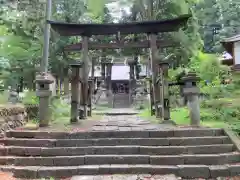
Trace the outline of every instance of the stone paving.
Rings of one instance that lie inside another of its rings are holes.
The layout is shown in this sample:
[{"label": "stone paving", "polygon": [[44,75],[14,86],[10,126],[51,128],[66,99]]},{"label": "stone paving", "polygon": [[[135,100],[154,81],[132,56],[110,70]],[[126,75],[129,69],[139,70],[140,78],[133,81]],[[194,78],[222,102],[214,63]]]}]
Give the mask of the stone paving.
[{"label": "stone paving", "polygon": [[91,130],[96,131],[129,131],[134,130],[132,131],[145,130],[152,130],[165,129],[169,129],[174,128],[174,126],[166,124],[153,124],[149,121],[141,118],[137,115],[137,112],[131,109],[112,109],[112,110],[104,114],[108,114],[106,115],[102,118],[102,120],[97,121],[91,129]]},{"label": "stone paving", "polygon": [[[138,116],[137,112],[132,109],[129,108],[125,109],[121,108],[123,109],[114,109],[107,111],[109,112],[104,112],[105,116],[100,120],[96,122],[90,130],[95,131],[129,131],[134,130],[132,131],[145,130],[153,130],[174,128],[174,126],[170,125],[152,124],[150,121],[144,120]],[[175,180],[180,179],[173,175],[162,176],[156,175],[105,175],[103,176],[76,176],[71,178],[70,180]]]},{"label": "stone paving", "polygon": [[106,175],[102,176],[76,176],[71,178],[70,180],[177,180],[182,178],[178,178],[174,175],[166,175],[162,176],[158,175]]}]

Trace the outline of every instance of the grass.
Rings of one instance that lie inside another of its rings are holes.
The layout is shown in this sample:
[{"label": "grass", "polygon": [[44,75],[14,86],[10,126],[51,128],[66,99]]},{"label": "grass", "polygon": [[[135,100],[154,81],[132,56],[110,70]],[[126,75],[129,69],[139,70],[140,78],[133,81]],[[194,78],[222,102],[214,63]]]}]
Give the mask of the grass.
[{"label": "grass", "polygon": [[[94,111],[92,112],[92,116],[87,118],[86,120],[80,120],[75,124],[71,124],[70,121],[71,114],[70,112],[71,106],[65,102],[59,99],[55,99],[52,103],[51,111],[51,118],[49,121],[49,127],[44,129],[49,130],[66,131],[70,131],[75,128],[79,128],[80,129],[86,125],[84,124],[90,123],[91,125],[91,121],[101,120],[101,116],[94,113]],[[34,129],[38,129],[39,125],[39,124],[38,120],[30,120],[24,127],[24,128],[33,130]]]},{"label": "grass", "polygon": [[7,90],[0,93],[0,104],[7,104],[8,102],[9,93]]},{"label": "grass", "polygon": [[[210,110],[205,109],[201,109],[201,125],[205,127],[220,128],[226,128],[229,126],[226,122],[222,121],[219,121],[215,119],[208,115],[212,112],[207,112]],[[190,125],[189,112],[187,108],[177,108],[171,110],[171,119],[176,122],[177,125],[181,126],[185,126]],[[140,113],[140,117],[142,117],[145,119],[147,119],[154,123],[159,122],[154,116],[150,116],[150,109],[145,109]],[[210,118],[205,118],[207,116]]]},{"label": "grass", "polygon": [[[201,125],[205,127],[220,128],[224,128],[228,127],[228,124],[226,122],[217,120],[211,117],[211,111],[210,113],[208,109],[201,109]],[[188,125],[190,124],[189,111],[187,108],[176,108],[178,109],[173,109],[171,112],[171,119],[175,121],[178,125]],[[209,118],[204,118],[207,117]]]}]

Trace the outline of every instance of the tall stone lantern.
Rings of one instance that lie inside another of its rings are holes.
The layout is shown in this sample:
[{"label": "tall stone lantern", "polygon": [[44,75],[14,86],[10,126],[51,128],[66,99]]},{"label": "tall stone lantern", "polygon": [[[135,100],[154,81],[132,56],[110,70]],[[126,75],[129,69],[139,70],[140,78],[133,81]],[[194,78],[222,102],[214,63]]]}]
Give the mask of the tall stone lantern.
[{"label": "tall stone lantern", "polygon": [[193,126],[200,126],[200,113],[199,98],[200,90],[197,86],[197,83],[200,79],[196,74],[195,72],[189,72],[187,75],[182,78],[182,80],[184,84],[183,89],[183,93],[187,98],[189,110],[190,118],[192,127]]},{"label": "tall stone lantern", "polygon": [[39,126],[41,127],[45,127],[49,125],[50,113],[49,101],[51,94],[50,88],[50,84],[54,83],[53,82],[53,79],[50,78],[47,73],[42,73],[36,76],[36,83],[38,84],[38,88],[37,89],[36,94],[39,98],[39,122],[40,120]]}]

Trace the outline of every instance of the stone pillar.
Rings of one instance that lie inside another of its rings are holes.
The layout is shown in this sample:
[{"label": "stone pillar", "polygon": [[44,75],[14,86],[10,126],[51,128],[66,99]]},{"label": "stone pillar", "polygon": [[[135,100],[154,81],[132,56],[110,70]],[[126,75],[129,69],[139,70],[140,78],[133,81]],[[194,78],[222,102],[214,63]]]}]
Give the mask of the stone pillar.
[{"label": "stone pillar", "polygon": [[71,64],[70,65],[72,69],[71,86],[71,117],[70,122],[73,123],[77,122],[79,118],[79,109],[80,91],[80,84],[79,86],[80,78],[80,70],[81,64],[80,62],[76,62]]},{"label": "stone pillar", "polygon": [[187,75],[182,78],[183,83],[184,81],[183,94],[187,97],[188,103],[189,111],[191,123],[192,126],[200,126],[200,110],[199,101],[198,97],[200,93],[200,89],[197,87],[197,83],[200,79],[201,78],[197,77],[196,73],[192,72],[189,72]]},{"label": "stone pillar", "polygon": [[38,88],[36,94],[39,98],[39,126],[41,127],[45,127],[49,125],[49,120],[51,115],[50,112],[49,101],[51,94],[50,88],[50,84],[53,83],[53,80],[49,78],[48,74],[46,73],[42,73],[36,77],[36,81],[38,85]]}]

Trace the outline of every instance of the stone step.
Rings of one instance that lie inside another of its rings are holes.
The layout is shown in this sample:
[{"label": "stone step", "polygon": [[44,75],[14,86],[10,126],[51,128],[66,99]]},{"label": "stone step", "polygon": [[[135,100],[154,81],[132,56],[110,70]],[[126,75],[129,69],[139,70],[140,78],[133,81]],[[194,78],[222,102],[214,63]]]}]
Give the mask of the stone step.
[{"label": "stone step", "polygon": [[0,156],[0,165],[5,165],[28,166],[70,166],[91,165],[114,164],[140,164],[163,165],[214,165],[231,164],[235,163],[240,162],[240,154],[237,152],[231,152],[233,153],[217,154],[208,154],[186,155],[187,154],[177,155],[154,156],[146,155],[95,155],[73,156],[62,156],[40,157],[30,157],[8,156]]},{"label": "stone step", "polygon": [[25,167],[17,166],[1,166],[0,169],[3,171],[10,171],[14,172],[14,176],[18,178],[26,178],[30,179],[55,177],[56,178],[66,178],[71,177],[77,175],[94,175],[117,174],[152,174],[157,175],[174,174],[177,176],[184,178],[203,178],[207,179],[212,178],[216,178],[220,176],[224,177],[231,176],[235,176],[240,174],[240,165],[224,165],[218,166],[196,165],[187,165],[169,166],[149,165],[145,164],[133,165],[121,164],[117,165],[109,165],[94,165],[72,166],[53,167],[39,166],[23,166]]},{"label": "stone step", "polygon": [[219,136],[224,135],[224,133],[223,129],[198,128],[194,129],[195,128],[189,129],[190,128],[186,129],[176,129],[156,131],[103,131],[81,132],[72,133],[66,132],[55,132],[33,131],[16,131],[18,130],[10,131],[6,132],[6,137],[21,138],[26,138],[47,139],[74,139],[95,138],[142,138],[173,137],[193,137],[214,136]]},{"label": "stone step", "polygon": [[42,147],[28,147],[14,146],[0,147],[0,155],[3,156],[7,155],[26,156],[66,156],[89,155],[103,155],[108,154],[117,155],[121,154],[122,155],[136,154],[147,155],[168,155],[191,154],[207,154],[228,153],[236,150],[234,144],[216,144],[212,145],[207,145],[185,146],[99,146],[77,147],[54,147],[50,148]]},{"label": "stone step", "polygon": [[224,144],[231,144],[231,139],[227,136],[207,136],[203,137],[182,137],[160,138],[122,138],[88,139],[40,139],[16,138],[10,138],[0,139],[0,144],[3,144],[7,146],[17,146],[38,147],[74,147],[97,146],[107,146],[128,145],[151,146],[171,146],[182,145],[180,146],[189,145],[201,145]]}]

